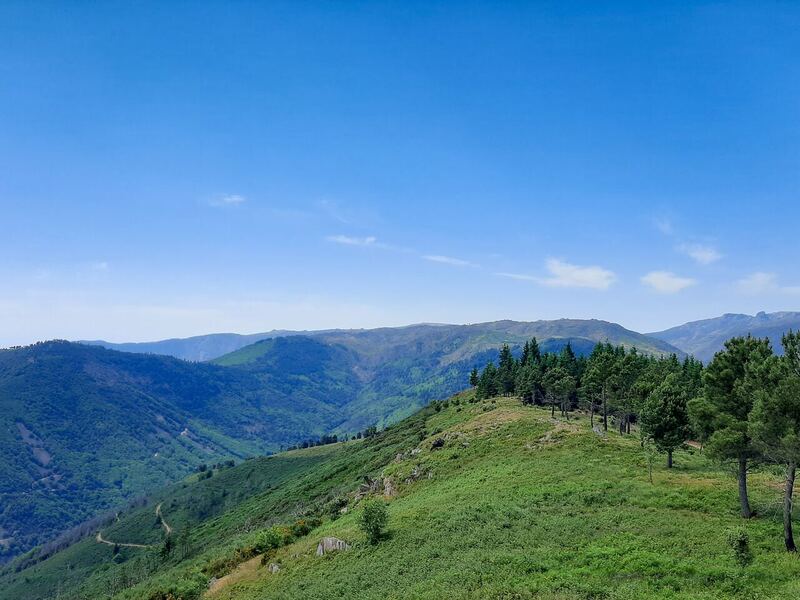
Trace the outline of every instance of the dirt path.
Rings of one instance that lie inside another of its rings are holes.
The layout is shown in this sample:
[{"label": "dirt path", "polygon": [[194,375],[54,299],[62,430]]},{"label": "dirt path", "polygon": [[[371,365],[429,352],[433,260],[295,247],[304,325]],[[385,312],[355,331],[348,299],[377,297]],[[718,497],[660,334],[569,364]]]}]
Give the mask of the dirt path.
[{"label": "dirt path", "polygon": [[113,546],[125,547],[142,548],[147,548],[154,547],[151,545],[140,544],[132,543],[122,543],[114,542],[107,540],[103,538],[101,532],[97,532],[96,539],[97,542]]},{"label": "dirt path", "polygon": [[[113,546],[137,548],[151,548],[157,545],[151,544],[125,543],[107,540],[102,537],[102,533],[98,530],[96,537],[96,542]],[[163,527],[167,536],[171,535],[173,530],[172,528],[165,520],[162,513],[161,508],[162,503],[159,503],[155,509],[155,513],[159,519],[162,527]]]},{"label": "dirt path", "polygon": [[163,516],[161,509],[162,503],[160,503],[156,506],[155,513],[159,517],[161,524],[164,529],[167,536],[171,535],[173,530],[171,526],[166,522]]}]

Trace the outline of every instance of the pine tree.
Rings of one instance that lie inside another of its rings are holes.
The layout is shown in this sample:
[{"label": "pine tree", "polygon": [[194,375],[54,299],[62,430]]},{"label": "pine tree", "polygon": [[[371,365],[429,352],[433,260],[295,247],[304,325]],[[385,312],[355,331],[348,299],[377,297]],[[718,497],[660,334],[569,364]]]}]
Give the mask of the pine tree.
[{"label": "pine tree", "polygon": [[507,343],[503,345],[500,352],[499,361],[499,365],[497,371],[497,375],[499,392],[506,396],[510,395],[514,391],[514,387],[516,370],[516,362]]},{"label": "pine tree", "polygon": [[479,382],[479,373],[477,367],[474,367],[471,372],[469,378],[469,383],[472,388],[477,387],[477,386]]},{"label": "pine tree", "polygon": [[761,368],[773,353],[768,340],[749,337],[730,338],[725,344],[724,349],[716,354],[703,375],[703,397],[691,401],[690,406],[694,427],[708,437],[706,448],[711,457],[721,461],[735,461],[737,465],[737,476],[742,517],[747,518],[751,517],[747,487],[748,464],[759,456],[757,448],[753,445],[749,430],[749,418],[754,402],[754,393],[765,384],[754,379],[757,373],[768,373]]},{"label": "pine tree", "polygon": [[784,542],[787,551],[796,552],[792,523],[793,495],[797,466],[800,462],[800,334],[790,332],[783,337],[784,356],[780,358],[773,357],[768,360],[768,364],[762,366],[757,380],[763,384],[755,393],[755,400],[749,424],[749,431],[755,444],[770,461],[783,465],[786,473],[783,508],[784,518]]},{"label": "pine tree", "polygon": [[687,408],[687,394],[678,374],[670,373],[648,398],[641,415],[643,433],[654,442],[659,451],[667,453],[667,468],[673,468],[673,451],[683,445],[690,431]]},{"label": "pine tree", "polygon": [[478,384],[476,394],[479,399],[485,399],[498,395],[497,376],[497,370],[493,362],[489,362],[481,373]]}]

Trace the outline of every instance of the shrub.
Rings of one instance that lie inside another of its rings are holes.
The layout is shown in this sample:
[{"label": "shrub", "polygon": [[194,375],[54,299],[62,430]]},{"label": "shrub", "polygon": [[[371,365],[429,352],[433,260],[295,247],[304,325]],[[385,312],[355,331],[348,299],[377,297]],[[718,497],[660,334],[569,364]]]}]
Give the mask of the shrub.
[{"label": "shrub", "polygon": [[388,520],[388,512],[384,502],[377,499],[369,499],[364,502],[362,511],[359,520],[359,525],[366,535],[371,544],[377,544],[380,540]]},{"label": "shrub", "polygon": [[254,545],[255,553],[258,554],[266,553],[281,547],[290,542],[292,538],[292,533],[285,527],[274,526],[258,533]]},{"label": "shrub", "polygon": [[304,519],[300,519],[295,522],[291,527],[291,534],[297,537],[301,537],[307,535],[311,531],[311,527],[309,523]]},{"label": "shrub", "polygon": [[346,497],[339,496],[332,501],[328,507],[328,514],[332,520],[336,520],[340,517],[342,509],[347,507],[348,502]]},{"label": "shrub", "polygon": [[753,557],[749,542],[749,534],[742,528],[738,527],[727,531],[727,541],[733,552],[735,560],[740,568],[745,568],[753,562]]}]

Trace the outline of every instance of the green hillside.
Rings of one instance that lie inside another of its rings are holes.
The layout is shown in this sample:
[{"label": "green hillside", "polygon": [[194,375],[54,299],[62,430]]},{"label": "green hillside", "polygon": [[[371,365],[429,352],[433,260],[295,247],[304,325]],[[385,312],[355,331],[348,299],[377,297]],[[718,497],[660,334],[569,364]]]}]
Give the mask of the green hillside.
[{"label": "green hillside", "polygon": [[[427,408],[374,437],[252,460],[199,481],[197,475],[152,497],[148,506],[130,510],[100,532],[103,538],[123,543],[160,544],[164,527],[154,512],[157,505],[179,541],[168,557],[154,548],[112,548],[91,536],[44,561],[17,572],[12,564],[0,577],[0,598],[124,599],[207,598],[246,600],[268,598],[679,598],[788,598],[800,593],[800,562],[782,548],[779,477],[766,470],[751,477],[752,501],[759,517],[748,521],[739,519],[735,480],[692,448],[676,453],[674,470],[665,470],[658,458],[650,482],[647,455],[636,436],[600,435],[591,430],[587,414],[553,420],[547,410],[504,397],[476,403],[471,392]],[[388,484],[388,532],[377,546],[369,544],[357,525],[365,494],[384,495]],[[300,519],[307,524],[264,561],[281,567],[272,573],[258,555],[260,533],[274,524],[293,525]],[[732,526],[747,529],[755,560],[751,566],[739,568],[725,536]],[[350,550],[316,557],[316,545],[325,535],[340,538],[352,546]],[[347,512],[335,520],[330,517],[346,504]]]},{"label": "green hillside", "polygon": [[[351,385],[337,371],[313,370],[313,380],[287,372],[267,372],[256,376],[246,371],[186,362],[169,357],[123,353],[66,342],[52,342],[0,352],[0,558],[10,556],[53,538],[64,530],[120,503],[179,479],[202,463],[261,454],[327,432],[336,420],[340,405],[349,399]],[[304,352],[313,354],[306,344]]]},{"label": "green hillside", "polygon": [[519,322],[510,320],[468,325],[414,325],[406,327],[312,332],[306,335],[263,340],[216,359],[215,364],[245,369],[252,373],[271,372],[279,362],[288,368],[292,360],[298,365],[307,365],[310,358],[291,349],[309,339],[327,345],[351,367],[357,378],[353,399],[345,407],[334,429],[340,433],[361,430],[373,424],[384,425],[408,416],[431,400],[445,398],[461,389],[471,369],[497,357],[498,348],[507,342],[516,352],[532,337],[538,338],[543,351],[557,352],[569,343],[578,354],[588,354],[598,342],[609,342],[653,354],[684,354],[665,342],[628,330],[617,324],[599,320],[560,319],[552,321]]}]

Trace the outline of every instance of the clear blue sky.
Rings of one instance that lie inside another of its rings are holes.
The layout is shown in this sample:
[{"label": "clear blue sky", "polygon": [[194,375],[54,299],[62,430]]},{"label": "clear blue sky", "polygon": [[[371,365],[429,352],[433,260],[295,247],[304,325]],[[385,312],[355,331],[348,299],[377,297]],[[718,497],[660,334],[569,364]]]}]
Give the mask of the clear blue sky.
[{"label": "clear blue sky", "polygon": [[0,345],[57,337],[140,340],[223,331],[397,325],[423,321],[470,322],[507,318],[597,317],[646,331],[725,313],[800,309],[800,201],[800,7],[795,3],[613,3],[541,2],[423,3],[407,2],[180,3],[1,3],[0,17]]}]

